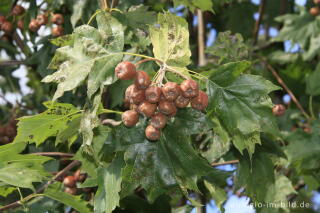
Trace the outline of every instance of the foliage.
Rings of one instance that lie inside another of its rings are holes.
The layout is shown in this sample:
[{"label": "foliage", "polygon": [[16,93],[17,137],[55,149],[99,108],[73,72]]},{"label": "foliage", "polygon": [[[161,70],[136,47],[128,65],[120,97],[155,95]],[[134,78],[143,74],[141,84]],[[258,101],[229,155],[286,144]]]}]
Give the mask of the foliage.
[{"label": "foliage", "polygon": [[[13,24],[14,32],[6,32],[1,22],[0,61],[0,144],[0,211],[15,212],[123,212],[189,212],[213,200],[222,213],[231,194],[249,197],[250,201],[258,212],[316,212],[311,208],[295,208],[279,205],[294,201],[298,204],[311,202],[313,193],[318,190],[320,173],[319,158],[320,147],[319,94],[320,67],[318,62],[319,54],[319,17],[309,14],[310,3],[305,6],[295,6],[288,1],[268,1],[260,24],[260,36],[254,37],[255,22],[254,13],[258,12],[258,6],[247,0],[217,0],[130,1],[126,0],[112,1],[79,1],[47,0],[9,1],[0,2],[0,14]],[[144,134],[149,121],[141,114],[137,124],[129,129],[120,120],[127,103],[124,99],[125,90],[134,80],[120,81],[115,73],[115,68],[121,61],[129,61],[152,77],[152,84],[162,85],[169,81],[180,83],[186,79],[193,79],[208,96],[208,108],[199,112],[190,106],[178,110],[175,116],[170,116],[158,141],[149,141]],[[216,30],[217,36],[214,43],[199,51],[202,24],[206,30],[204,38],[211,39],[208,32]],[[49,21],[37,31],[29,31],[29,22],[40,14],[48,16]],[[26,71],[30,92],[26,93],[14,71],[21,66]],[[27,8],[24,14],[13,15],[12,10],[17,3]],[[46,33],[58,26],[63,29],[64,35],[59,37]],[[63,15],[65,22],[53,25],[52,16],[58,13]],[[289,42],[300,46],[295,52],[287,51],[282,47]],[[274,104],[284,104],[287,111],[275,112]],[[207,63],[201,67],[197,62],[204,51]],[[15,102],[8,100],[13,94],[21,97]],[[270,29],[279,29],[276,36],[270,35]],[[199,23],[198,15],[201,11],[205,22]],[[282,101],[287,92],[290,96],[289,103]],[[224,171],[229,168],[218,166],[232,164],[231,171]],[[24,28],[16,28],[22,19]],[[273,208],[266,208],[266,204],[274,204]]]}]

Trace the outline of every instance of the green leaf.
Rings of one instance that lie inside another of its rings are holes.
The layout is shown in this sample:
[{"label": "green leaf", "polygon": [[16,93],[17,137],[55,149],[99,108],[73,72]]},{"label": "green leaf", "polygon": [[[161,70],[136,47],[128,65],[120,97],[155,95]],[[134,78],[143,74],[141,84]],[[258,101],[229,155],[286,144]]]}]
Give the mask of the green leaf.
[{"label": "green leaf", "polygon": [[126,166],[124,170],[124,180],[133,183],[137,183],[147,190],[149,195],[149,199],[154,200],[156,190],[163,189],[171,186],[178,185],[186,193],[187,188],[198,192],[197,181],[200,177],[209,173],[212,169],[206,161],[197,155],[190,142],[190,138],[185,136],[182,134],[176,134],[175,127],[173,126],[167,126],[163,132],[160,140],[156,142],[150,142],[146,140],[130,146],[125,153]]},{"label": "green leaf", "polygon": [[213,128],[214,129],[207,132],[205,138],[201,143],[200,147],[201,151],[201,155],[206,158],[209,162],[213,162],[220,158],[221,157],[230,149],[231,141],[227,131],[222,127],[220,121],[216,118],[212,118]]},{"label": "green leaf", "polygon": [[152,11],[148,11],[148,7],[143,5],[139,5],[137,6],[133,6],[129,8],[128,12],[125,13],[126,21],[128,22],[128,26],[129,26],[134,29],[135,28],[147,29],[148,25],[150,25],[156,22],[156,13]]},{"label": "green leaf", "polygon": [[254,154],[255,144],[260,144],[260,132],[266,131],[277,130],[271,110],[273,105],[268,95],[272,91],[279,88],[274,85],[260,76],[245,74],[241,75],[241,73],[245,71],[248,66],[248,62],[242,61],[244,62],[229,63],[219,67],[217,71],[209,72],[209,79],[207,87],[207,92],[209,96],[209,105],[208,109],[210,116],[218,118],[221,123],[232,137],[234,145],[242,153],[246,148],[251,156],[253,152]]},{"label": "green leaf", "polygon": [[214,44],[206,49],[206,52],[213,56],[214,59],[217,60],[217,64],[221,64],[229,62],[239,61],[248,58],[249,52],[248,48],[244,43],[243,37],[239,34],[231,35],[231,34],[230,30],[226,32],[220,32]]},{"label": "green leaf", "polygon": [[196,7],[202,10],[203,11],[209,11],[213,12],[213,4],[211,0],[173,0],[174,4],[174,8],[175,7],[182,5],[185,5],[183,6],[189,7],[189,8],[193,13]]},{"label": "green leaf", "polygon": [[80,111],[71,104],[56,103],[50,102],[45,102],[44,105],[48,108],[45,112],[32,116],[27,116],[19,118],[18,128],[18,132],[14,142],[15,143],[23,142],[36,143],[37,146],[43,143],[48,137],[55,136],[59,138],[66,138],[61,135],[67,129],[69,124],[73,122],[73,120],[80,117]]},{"label": "green leaf", "polygon": [[192,108],[188,107],[189,108],[179,109],[175,117],[173,124],[175,128],[179,131],[179,134],[188,135],[196,134],[207,130],[210,129],[211,124],[204,113],[201,112]]},{"label": "green leaf", "polygon": [[[284,147],[285,152],[288,157],[289,162],[296,168],[298,172],[301,172],[319,169],[319,161],[320,143],[319,145],[320,135],[316,132],[320,130],[313,125],[312,134],[308,134],[302,131],[303,130],[298,130],[288,135],[285,139],[290,144]],[[319,126],[319,121],[317,121],[317,125]]]},{"label": "green leaf", "polygon": [[306,90],[307,94],[314,96],[320,95],[320,87],[319,83],[320,79],[320,67],[318,64],[316,71],[308,75],[306,79]]},{"label": "green leaf", "polygon": [[121,171],[124,165],[123,155],[117,155],[110,165],[106,168],[98,168],[98,190],[96,194],[95,205],[95,212],[100,213],[106,212],[107,213],[111,213],[119,204],[120,198],[119,193],[121,189],[121,184],[122,180],[121,175]]},{"label": "green leaf", "polygon": [[205,180],[204,179],[204,183],[205,187],[209,190],[210,194],[214,200],[216,205],[221,210],[219,211],[224,212],[224,210],[223,206],[222,206],[227,199],[227,195],[224,189],[219,188],[215,186],[209,182]]},{"label": "green leaf", "polygon": [[50,175],[43,169],[43,164],[52,158],[47,157],[32,155],[23,155],[18,153],[23,151],[26,145],[25,143],[13,143],[1,146],[0,147],[0,181],[4,182],[10,185],[26,188],[30,188],[30,189],[34,190],[32,183],[36,182],[40,182]]},{"label": "green leaf", "polygon": [[269,186],[267,191],[266,192],[265,202],[270,204],[271,203],[278,206],[279,207],[281,207],[281,204],[287,202],[287,196],[293,194],[297,194],[292,185],[292,182],[285,176],[281,174],[277,174],[275,177],[275,183]]},{"label": "green leaf", "polygon": [[88,203],[80,198],[80,196],[74,196],[61,191],[62,189],[61,184],[56,183],[54,184],[50,184],[43,194],[47,197],[51,198],[73,208],[81,213],[88,213],[92,212],[88,207]]},{"label": "green leaf", "polygon": [[236,189],[243,187],[245,187],[245,194],[251,198],[255,201],[259,202],[263,202],[265,198],[266,193],[271,185],[275,183],[274,170],[274,165],[269,157],[266,153],[262,152],[255,152],[251,160],[244,157],[241,158],[237,169],[237,173],[235,181],[235,185]]},{"label": "green leaf", "polygon": [[319,39],[319,35],[320,31],[319,29],[320,19],[309,14],[305,7],[300,7],[300,14],[287,14],[276,18],[276,21],[283,23],[283,26],[279,33],[279,35],[272,40],[277,41],[285,41],[290,40],[293,44],[298,43],[304,51],[302,55],[305,60],[309,60],[319,53],[318,50],[320,46]]},{"label": "green leaf", "polygon": [[72,43],[66,46],[57,49],[56,53],[49,66],[50,69],[59,69],[55,73],[44,78],[42,81],[47,83],[52,82],[59,83],[53,99],[53,101],[62,96],[64,92],[72,90],[76,88],[88,77],[88,94],[89,98],[102,86],[112,84],[115,80],[115,76],[113,70],[117,63],[121,60],[122,56],[119,52],[122,52],[124,42],[122,25],[108,13],[99,13],[97,16],[98,29],[92,27],[87,25],[82,25],[74,30]]},{"label": "green leaf", "polygon": [[160,14],[158,16],[158,26],[150,26],[150,35],[151,41],[153,45],[153,51],[155,58],[159,59],[163,61],[167,64],[173,66],[184,67],[190,64],[190,59],[191,53],[189,47],[189,38],[188,23],[182,18],[169,13]]},{"label": "green leaf", "polygon": [[5,197],[6,197],[16,190],[18,189],[15,187],[13,187],[6,185],[3,186],[0,186],[0,196]]}]

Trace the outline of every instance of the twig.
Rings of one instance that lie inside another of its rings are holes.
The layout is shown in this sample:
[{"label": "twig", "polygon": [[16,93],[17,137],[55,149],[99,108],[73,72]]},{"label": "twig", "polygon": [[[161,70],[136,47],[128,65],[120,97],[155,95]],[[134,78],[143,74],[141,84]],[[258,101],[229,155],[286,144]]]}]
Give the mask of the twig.
[{"label": "twig", "polygon": [[205,31],[204,26],[203,14],[202,11],[199,9],[197,9],[198,25],[198,62],[199,66],[203,66],[206,65],[205,48],[204,29]]},{"label": "twig", "polygon": [[232,160],[228,161],[215,163],[211,163],[211,166],[215,166],[213,167],[218,166],[231,164],[235,164],[239,163],[239,160]]},{"label": "twig", "polygon": [[121,124],[122,122],[123,121],[118,121],[111,119],[104,119],[102,122],[103,125],[108,125],[117,126]]},{"label": "twig", "polygon": [[[80,161],[75,160],[75,161],[72,162],[66,167],[60,171],[49,181],[37,190],[35,193],[31,194],[24,198],[24,200],[28,200],[31,198],[36,196],[36,194],[38,194],[45,190],[47,187],[60,177],[62,176],[70,170],[75,167],[79,165],[80,165]],[[22,205],[21,201],[19,200],[4,206],[0,208],[0,212],[4,211],[5,210],[12,209],[18,207]]]},{"label": "twig", "polygon": [[255,26],[253,34],[253,38],[254,38],[253,42],[254,46],[256,44],[258,39],[259,31],[263,16],[264,16],[265,7],[266,3],[267,0],[261,0],[261,2],[259,8],[259,16],[256,22],[255,21]]},{"label": "twig", "polygon": [[100,6],[102,10],[104,10],[108,9],[108,7],[107,0],[100,0]]},{"label": "twig", "polygon": [[281,77],[280,77],[276,71],[266,60],[262,59],[262,60],[265,64],[267,68],[272,74],[276,79],[280,85],[284,88],[289,95],[293,101],[297,106],[304,116],[305,116],[309,121],[310,117],[303,108],[302,106],[295,96],[292,92],[284,82]]},{"label": "twig", "polygon": [[24,61],[10,60],[8,61],[0,61],[0,66],[9,66],[20,65],[26,63]]},{"label": "twig", "polygon": [[71,153],[54,152],[37,152],[35,153],[31,153],[31,155],[35,155],[46,156],[51,156],[66,157],[72,157],[75,155]]},{"label": "twig", "polygon": [[16,30],[13,34],[13,38],[16,42],[19,47],[26,57],[30,56],[31,50],[29,48],[20,37],[17,32]]}]

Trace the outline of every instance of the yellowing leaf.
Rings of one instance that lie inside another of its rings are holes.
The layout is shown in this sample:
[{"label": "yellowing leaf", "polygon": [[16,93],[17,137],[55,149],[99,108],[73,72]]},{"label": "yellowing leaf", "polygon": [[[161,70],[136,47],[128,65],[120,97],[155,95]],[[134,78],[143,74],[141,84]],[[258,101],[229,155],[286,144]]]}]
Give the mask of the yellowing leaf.
[{"label": "yellowing leaf", "polygon": [[160,14],[158,16],[158,25],[150,27],[150,35],[151,41],[153,45],[153,51],[155,58],[159,59],[163,61],[167,64],[173,66],[184,67],[190,64],[190,59],[191,53],[189,47],[189,38],[188,23],[182,18],[169,13]]}]

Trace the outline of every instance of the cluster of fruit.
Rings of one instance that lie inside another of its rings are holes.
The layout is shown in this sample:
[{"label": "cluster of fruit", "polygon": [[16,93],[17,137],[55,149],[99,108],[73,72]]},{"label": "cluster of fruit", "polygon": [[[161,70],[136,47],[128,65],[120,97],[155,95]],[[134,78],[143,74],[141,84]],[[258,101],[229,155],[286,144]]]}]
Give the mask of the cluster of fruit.
[{"label": "cluster of fruit", "polygon": [[314,16],[318,16],[320,13],[320,0],[314,0],[314,4],[316,4],[316,6],[311,8],[310,7],[309,13]]},{"label": "cluster of fruit", "polygon": [[127,61],[124,61],[117,65],[115,69],[116,76],[120,79],[125,80],[134,79],[134,83],[127,88],[125,94],[125,100],[124,100],[126,107],[130,109],[122,114],[122,120],[125,126],[130,127],[134,126],[139,120],[139,113],[150,119],[149,124],[146,128],[145,131],[146,138],[152,141],[155,141],[159,139],[161,134],[161,129],[164,128],[167,122],[168,118],[176,116],[177,108],[182,108],[186,107],[190,104],[192,108],[202,111],[208,106],[208,97],[206,93],[200,90],[197,82],[191,79],[184,80],[180,85],[174,82],[168,82],[162,86],[158,86],[157,83],[153,84],[148,74],[143,71],[137,71],[135,65]]},{"label": "cluster of fruit", "polygon": [[[82,183],[84,182],[87,176],[85,173],[80,173],[82,172],[78,169],[73,175],[70,175],[63,178],[64,189],[64,193],[65,192],[69,194],[75,195],[79,193],[80,192],[78,188],[77,187],[77,182]],[[90,188],[81,188],[82,191],[84,192],[88,192],[92,189]]]},{"label": "cluster of fruit", "polygon": [[[51,18],[51,22],[52,24],[56,24],[58,26],[53,27],[52,30],[52,35],[56,37],[59,36],[63,35],[63,31],[64,31],[63,27],[61,26],[64,22],[64,18],[62,14],[53,14]],[[31,20],[28,26],[28,29],[33,32],[37,32],[40,28],[42,25],[46,25],[48,22],[48,15],[46,14],[38,14],[36,18]],[[25,8],[20,5],[15,5],[12,10],[11,14],[16,17],[21,17],[15,24],[17,28],[21,29],[19,30],[24,30],[24,21],[22,17],[22,16],[25,12]],[[10,22],[7,18],[6,16],[1,15],[0,18],[0,25],[1,29],[5,34],[7,36],[11,34],[15,29],[14,23]]]},{"label": "cluster of fruit", "polygon": [[0,144],[6,144],[11,143],[14,139],[17,133],[17,122],[13,117],[6,125],[2,126],[0,126]]}]

